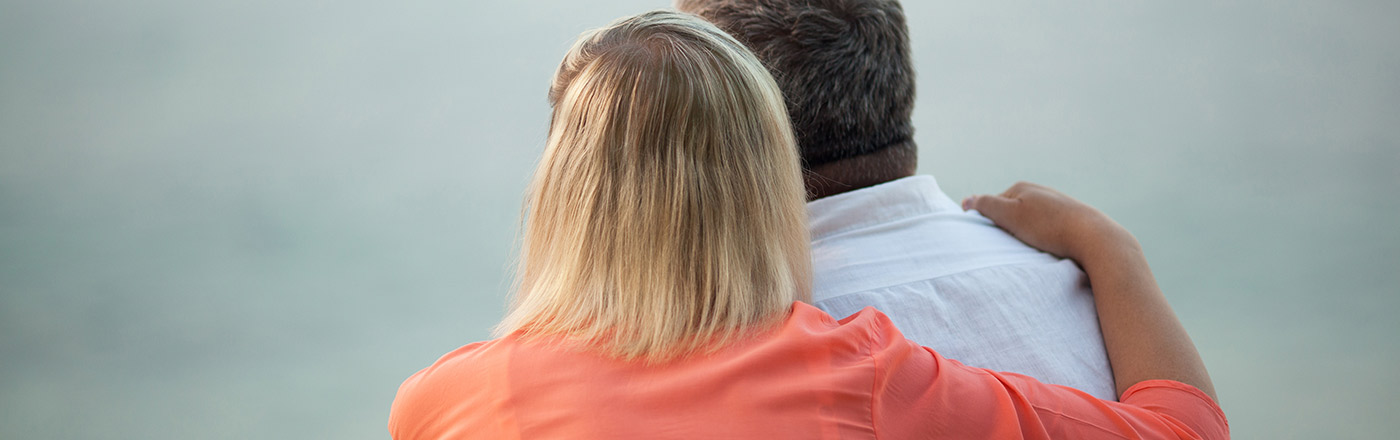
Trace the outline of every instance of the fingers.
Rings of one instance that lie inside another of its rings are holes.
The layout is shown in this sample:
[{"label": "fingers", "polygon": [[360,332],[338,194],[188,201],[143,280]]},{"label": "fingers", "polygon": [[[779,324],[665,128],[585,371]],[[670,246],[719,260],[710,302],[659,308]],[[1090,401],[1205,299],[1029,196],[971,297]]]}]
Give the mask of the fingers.
[{"label": "fingers", "polygon": [[1002,197],[1011,198],[1018,198],[1019,195],[1025,192],[1032,190],[1045,188],[1044,186],[1026,181],[1018,181],[1001,194]]},{"label": "fingers", "polygon": [[975,195],[964,199],[962,205],[965,210],[976,210],[995,222],[1001,223],[1001,219],[1005,219],[1010,213],[1010,211],[1017,200],[1008,197],[996,195]]}]

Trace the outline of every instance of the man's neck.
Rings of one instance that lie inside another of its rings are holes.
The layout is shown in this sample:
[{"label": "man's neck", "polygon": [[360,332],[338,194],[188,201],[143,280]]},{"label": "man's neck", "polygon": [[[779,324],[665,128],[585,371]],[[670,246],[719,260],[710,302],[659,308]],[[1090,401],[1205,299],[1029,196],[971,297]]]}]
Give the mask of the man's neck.
[{"label": "man's neck", "polygon": [[917,165],[917,148],[911,144],[886,148],[875,152],[823,164],[804,170],[804,179],[808,194],[809,201],[868,187],[915,175]]}]

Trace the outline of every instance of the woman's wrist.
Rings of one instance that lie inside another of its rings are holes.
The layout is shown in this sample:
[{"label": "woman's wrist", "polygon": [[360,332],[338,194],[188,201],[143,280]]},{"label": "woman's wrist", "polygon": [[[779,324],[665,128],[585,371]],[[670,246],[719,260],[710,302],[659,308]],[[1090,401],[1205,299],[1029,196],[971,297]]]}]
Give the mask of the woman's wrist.
[{"label": "woman's wrist", "polygon": [[1100,213],[1094,220],[1085,224],[1075,236],[1068,257],[1074,260],[1087,270],[1091,267],[1100,267],[1104,265],[1120,265],[1129,260],[1145,259],[1140,243],[1131,233],[1111,219]]}]

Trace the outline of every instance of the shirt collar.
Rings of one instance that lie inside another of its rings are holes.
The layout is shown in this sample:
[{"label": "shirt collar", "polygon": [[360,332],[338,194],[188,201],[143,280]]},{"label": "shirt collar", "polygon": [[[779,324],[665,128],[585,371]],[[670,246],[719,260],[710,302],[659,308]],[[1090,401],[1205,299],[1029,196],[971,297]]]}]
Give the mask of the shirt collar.
[{"label": "shirt collar", "polygon": [[820,240],[847,231],[891,222],[916,216],[945,212],[962,212],[960,205],[943,193],[932,175],[916,175],[819,199],[808,203],[809,225],[812,241]]}]

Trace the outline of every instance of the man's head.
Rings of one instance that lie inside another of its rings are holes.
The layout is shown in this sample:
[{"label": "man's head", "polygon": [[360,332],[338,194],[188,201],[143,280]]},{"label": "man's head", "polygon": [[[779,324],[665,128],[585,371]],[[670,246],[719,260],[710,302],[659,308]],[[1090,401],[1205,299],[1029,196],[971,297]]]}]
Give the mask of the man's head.
[{"label": "man's head", "polygon": [[899,2],[892,0],[676,0],[676,8],[706,18],[750,47],[772,72],[785,96],[802,155],[810,198],[817,198],[880,183],[913,174],[917,161],[911,119],[914,96],[914,78],[905,18]]}]

